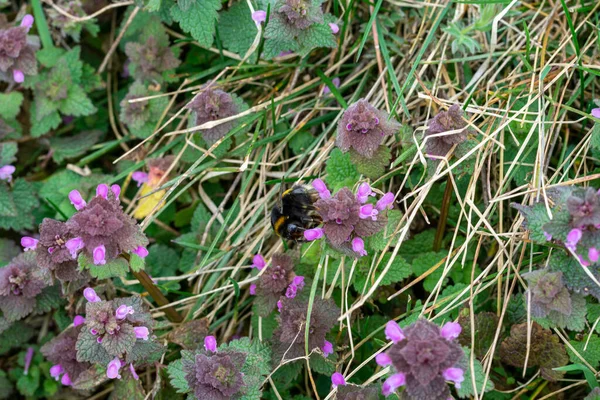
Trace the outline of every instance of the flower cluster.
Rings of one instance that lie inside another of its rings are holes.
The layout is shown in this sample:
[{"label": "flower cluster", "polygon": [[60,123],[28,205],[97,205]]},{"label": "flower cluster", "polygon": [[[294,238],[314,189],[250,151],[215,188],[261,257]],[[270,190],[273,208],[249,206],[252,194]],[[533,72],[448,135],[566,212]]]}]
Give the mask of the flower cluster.
[{"label": "flower cluster", "polygon": [[386,397],[393,393],[401,386],[407,386],[404,395],[409,399],[447,400],[450,394],[446,381],[452,381],[459,388],[464,379],[464,371],[458,364],[464,356],[463,350],[455,340],[461,332],[461,328],[459,324],[451,322],[445,324],[441,329],[436,325],[426,320],[419,320],[403,331],[395,321],[389,321],[385,329],[386,337],[393,342],[388,352],[377,355],[376,362],[381,366],[392,366],[396,371],[384,383],[382,389],[383,393]]},{"label": "flower cluster", "polygon": [[70,386],[78,379],[81,374],[92,366],[90,363],[77,361],[76,352],[76,342],[82,326],[85,320],[80,316],[76,316],[74,320],[73,326],[67,329],[59,335],[44,345],[41,349],[42,354],[53,364],[50,370],[50,375],[57,380],[60,380],[63,385]]},{"label": "flower cluster", "polygon": [[338,123],[337,136],[336,144],[344,153],[351,149],[360,155],[368,158],[372,158],[386,136],[390,136],[399,130],[399,124],[385,112],[377,109],[364,99],[360,99],[349,107],[344,113]]},{"label": "flower cluster", "polygon": [[[215,121],[236,115],[240,110],[232,95],[219,89],[214,89],[210,86],[206,86],[201,93],[197,94],[190,103],[186,105],[186,108],[191,110],[193,114],[193,125],[198,126],[210,121]],[[236,121],[232,120],[201,131],[203,139],[210,145],[214,143],[223,137],[236,125]]]},{"label": "flower cluster", "polygon": [[175,56],[172,49],[169,47],[168,38],[157,38],[154,36],[150,36],[142,43],[128,42],[125,47],[125,52],[130,61],[129,68],[130,73],[138,79],[144,81],[144,80],[162,82],[162,72],[174,69],[180,65],[180,61]]},{"label": "flower cluster", "polygon": [[4,267],[0,268],[0,309],[3,313],[5,318],[10,321],[15,321],[24,318],[34,311],[36,304],[36,298],[47,285],[47,281],[39,275],[38,266],[34,255],[30,253],[23,253],[14,258],[9,264]]},{"label": "flower cluster", "polygon": [[330,192],[322,181],[318,179],[311,183],[321,198],[315,202],[315,206],[323,222],[323,227],[306,230],[304,234],[305,239],[309,241],[319,239],[324,236],[334,247],[343,250],[352,248],[352,253],[362,256],[367,255],[363,238],[376,234],[386,226],[387,220],[387,210],[392,208],[394,201],[394,194],[389,192],[384,195],[374,204],[367,202],[369,198],[376,196],[368,183],[361,183],[355,196],[349,188],[342,188],[332,196]]},{"label": "flower cluster", "polygon": [[320,23],[324,22],[324,16],[321,7],[321,1],[309,0],[284,0],[276,3],[274,7],[275,11],[271,18],[276,19],[289,29],[289,31],[296,37],[301,31],[305,30],[315,23]]},{"label": "flower cluster", "polygon": [[234,351],[218,351],[216,339],[212,336],[205,337],[205,351],[199,351],[195,353],[186,352],[182,352],[182,362],[186,380],[189,387],[197,399],[210,399],[217,400],[238,399],[243,392],[245,384],[242,369],[246,361],[246,354]]},{"label": "flower cluster", "polygon": [[467,137],[467,124],[463,117],[463,112],[459,104],[454,104],[447,111],[443,111],[437,114],[433,119],[428,122],[428,128],[425,134],[426,141],[425,144],[427,154],[432,156],[445,157],[455,144],[459,144],[465,141]]},{"label": "flower cluster", "polygon": [[310,351],[319,347],[325,356],[333,353],[333,344],[326,340],[326,336],[335,325],[340,311],[332,299],[323,299],[315,297],[309,322],[307,321],[308,301],[299,296],[292,299],[285,298],[281,299],[281,309],[279,319],[279,326],[273,335],[273,351],[275,360],[278,364],[284,355],[287,360],[304,355],[306,339],[305,333],[306,325],[309,324],[308,347]]},{"label": "flower cluster", "polygon": [[563,281],[563,276],[562,272],[551,272],[546,268],[541,270],[533,271],[522,275],[527,281],[529,285],[528,291],[531,295],[531,312],[532,316],[540,318],[546,317],[550,312],[555,311],[565,315],[571,315],[572,309],[571,296]]},{"label": "flower cluster", "polygon": [[[99,30],[99,28],[94,19],[82,21],[77,21],[72,18],[67,16],[53,8],[48,8],[46,11],[50,25],[54,28],[53,35],[56,41],[60,41],[65,38],[70,37],[76,42],[80,41],[82,30],[85,28],[91,35],[96,36]],[[61,0],[56,2],[56,5],[62,9],[67,13],[79,17],[84,17],[87,15],[81,0]]]},{"label": "flower cluster", "polygon": [[152,92],[143,82],[137,81],[130,86],[128,93],[120,103],[120,111],[119,118],[130,130],[133,135],[139,138],[147,138],[153,133],[156,125],[164,109],[168,103],[167,97],[161,97],[150,100],[130,101],[131,100],[139,99],[154,94],[159,94],[156,92]]},{"label": "flower cluster", "polygon": [[35,56],[35,52],[39,47],[39,42],[36,37],[28,36],[27,34],[31,28],[34,22],[34,18],[28,14],[24,17],[18,27],[12,27],[7,23],[5,14],[0,14],[0,79],[9,82],[23,83],[26,75],[33,75],[37,74],[37,62]]},{"label": "flower cluster", "polygon": [[159,358],[163,351],[162,345],[154,341],[152,330],[154,323],[152,317],[140,297],[118,298],[111,301],[103,301],[92,288],[87,287],[83,292],[85,298],[88,302],[86,306],[86,313],[76,344],[78,362],[90,362],[106,366],[106,374],[109,379],[121,378],[120,371],[122,366],[128,365],[135,378],[134,363]]},{"label": "flower cluster", "polygon": [[[304,286],[304,277],[295,275],[293,271],[294,267],[294,260],[289,255],[278,253],[273,255],[270,266],[266,268],[260,276],[257,284],[250,285],[250,293],[257,296],[255,302],[260,316],[266,317],[274,310],[280,299],[285,293],[285,298],[294,298],[297,294]],[[265,267],[264,259],[259,254],[254,257],[254,266],[261,270]]]}]

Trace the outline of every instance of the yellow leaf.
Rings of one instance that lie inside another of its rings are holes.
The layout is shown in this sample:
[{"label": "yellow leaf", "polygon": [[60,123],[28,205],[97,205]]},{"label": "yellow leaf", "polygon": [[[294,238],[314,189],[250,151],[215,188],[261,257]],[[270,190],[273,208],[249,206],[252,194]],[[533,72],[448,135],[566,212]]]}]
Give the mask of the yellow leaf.
[{"label": "yellow leaf", "polygon": [[154,188],[146,184],[143,184],[140,196],[144,198],[139,201],[138,206],[134,213],[134,218],[138,219],[142,219],[149,215],[156,206],[159,205],[157,209],[158,210],[164,205],[164,201],[161,201],[166,192],[165,190],[161,190],[154,193],[146,197],[145,196],[152,192]]}]

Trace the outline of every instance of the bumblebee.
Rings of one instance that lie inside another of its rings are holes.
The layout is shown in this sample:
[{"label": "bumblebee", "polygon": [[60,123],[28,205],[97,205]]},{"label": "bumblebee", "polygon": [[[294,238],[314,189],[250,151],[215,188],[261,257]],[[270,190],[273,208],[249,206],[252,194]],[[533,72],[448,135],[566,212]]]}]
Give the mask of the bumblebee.
[{"label": "bumblebee", "polygon": [[322,220],[314,204],[319,198],[318,192],[309,185],[295,185],[282,193],[278,202],[273,208],[271,214],[271,224],[276,234],[284,239],[298,241],[305,241],[303,231],[314,228],[321,224]]}]

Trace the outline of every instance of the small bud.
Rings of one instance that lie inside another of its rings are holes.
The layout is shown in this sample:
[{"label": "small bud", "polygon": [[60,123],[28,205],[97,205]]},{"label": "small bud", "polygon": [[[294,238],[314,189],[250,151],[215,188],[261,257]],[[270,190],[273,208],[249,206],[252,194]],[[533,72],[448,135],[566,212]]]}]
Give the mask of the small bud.
[{"label": "small bud", "polygon": [[257,285],[255,284],[251,284],[249,288],[249,291],[251,295],[256,295],[256,293]]},{"label": "small bud", "polygon": [[331,193],[325,184],[321,179],[315,179],[312,183],[313,188],[318,192],[321,199],[327,199],[331,198]]},{"label": "small bud", "polygon": [[24,375],[27,375],[33,358],[34,353],[34,349],[33,347],[29,347],[26,353],[24,363]]},{"label": "small bud", "polygon": [[[97,337],[96,339],[97,343],[101,344],[103,340],[103,337],[99,336],[101,337]],[[113,334],[113,332],[109,332],[109,334]]]},{"label": "small bud", "polygon": [[147,257],[149,253],[147,249],[146,248],[142,246],[139,246],[132,252],[137,255],[141,258],[143,258]]},{"label": "small bud", "polygon": [[257,254],[253,257],[252,264],[252,268],[256,268],[260,271],[261,270],[265,267],[266,263],[265,260],[262,255],[258,254]]},{"label": "small bud", "polygon": [[401,373],[396,373],[388,378],[384,383],[382,387],[382,392],[386,398],[393,393],[400,387],[406,384],[406,378],[405,374]]},{"label": "small bud", "polygon": [[64,373],[64,369],[63,368],[60,364],[56,364],[51,367],[49,371],[52,378],[53,378],[57,381],[59,380],[60,376],[60,375]]},{"label": "small bud", "polygon": [[38,240],[31,237],[26,236],[21,238],[21,245],[24,249],[25,252],[35,250],[37,245],[39,241]]},{"label": "small bud", "polygon": [[335,372],[331,377],[332,384],[334,388],[338,386],[342,386],[346,385],[346,382],[342,374],[338,372]]},{"label": "small bud", "polygon": [[93,261],[95,265],[102,265],[106,264],[106,249],[104,245],[101,245],[96,247],[93,251]]},{"label": "small bud", "polygon": [[116,198],[118,199],[120,195],[121,191],[121,187],[119,185],[115,184],[111,185],[111,190]]},{"label": "small bud", "polygon": [[381,353],[376,356],[376,363],[380,366],[385,367],[392,364],[392,360],[391,360],[390,356],[385,353]]},{"label": "small bud", "polygon": [[109,189],[107,185],[105,184],[101,184],[97,186],[96,191],[96,196],[102,197],[106,199],[108,198],[108,193]]},{"label": "small bud", "polygon": [[78,237],[70,239],[65,243],[65,246],[69,251],[73,259],[77,259],[77,252],[83,248],[84,247],[84,243],[82,239]]},{"label": "small bud", "polygon": [[462,330],[460,324],[453,322],[448,322],[442,327],[441,332],[441,336],[446,339],[448,340],[452,340],[458,337],[460,334]]},{"label": "small bud", "polygon": [[0,180],[5,180],[9,182],[13,181],[12,180],[12,175],[15,171],[16,169],[14,166],[10,165],[6,165],[2,167],[0,167]]},{"label": "small bud", "polygon": [[253,20],[257,25],[265,21],[266,19],[266,11],[262,10],[258,10],[252,13],[252,18]]},{"label": "small bud", "polygon": [[109,362],[107,366],[107,373],[106,373],[108,378],[113,379],[118,378],[116,379],[121,379],[121,374],[120,376],[119,371],[122,365],[120,359],[116,358]]},{"label": "small bud", "polygon": [[87,287],[89,288],[84,289],[83,294],[86,299],[90,302],[97,302],[102,301],[96,293],[94,289]]},{"label": "small bud", "polygon": [[312,241],[317,240],[323,237],[324,233],[323,229],[321,228],[315,228],[313,229],[309,229],[304,231],[304,238],[308,241]]},{"label": "small bud", "polygon": [[86,202],[83,199],[81,195],[77,190],[74,190],[69,193],[68,198],[75,208],[78,211],[82,209],[86,206]]},{"label": "small bud", "polygon": [[14,69],[13,72],[13,78],[16,83],[20,83],[24,82],[24,73],[20,70]]},{"label": "small bud", "polygon": [[139,380],[139,377],[134,368],[132,363],[130,363],[129,369],[132,376],[135,380]]},{"label": "small bud", "polygon": [[547,241],[551,241],[552,239],[552,235],[551,235],[548,233],[544,231],[543,234],[544,236]]},{"label": "small bud", "polygon": [[596,118],[600,119],[600,108],[595,108],[591,110],[591,115]]},{"label": "small bud", "polygon": [[29,31],[33,25],[34,21],[34,17],[32,15],[28,14],[26,14],[21,21],[20,26],[26,28],[28,32]]},{"label": "small bud", "polygon": [[395,321],[391,320],[386,325],[385,329],[385,333],[386,339],[390,340],[394,343],[397,343],[405,339],[405,336],[402,329],[400,327]]},{"label": "small bud", "polygon": [[132,179],[137,183],[137,187],[139,187],[144,183],[148,182],[148,174],[144,172],[140,171],[136,171],[132,173]]},{"label": "small bud", "polygon": [[149,331],[147,327],[142,326],[140,327],[134,327],[134,331],[136,336],[136,338],[146,340],[144,341],[148,340],[149,336]]},{"label": "small bud", "polygon": [[96,329],[92,328],[91,330],[90,328],[90,333],[94,336],[95,336],[99,333],[98,332]]},{"label": "small bud", "polygon": [[335,23],[329,23],[329,25],[333,34],[337,34],[338,33],[340,29],[338,25]]},{"label": "small bud", "polygon": [[62,376],[61,380],[61,384],[65,386],[71,386],[72,384],[72,382],[67,372]]},{"label": "small bud", "polygon": [[327,357],[334,352],[333,345],[332,343],[326,340],[325,339],[323,346],[321,347],[324,357]]},{"label": "small bud", "polygon": [[449,368],[443,371],[443,376],[445,380],[454,382],[456,387],[456,388],[460,389],[461,388],[461,384],[464,380],[464,372],[462,369],[458,368]]},{"label": "small bud", "polygon": [[74,327],[80,326],[81,325],[85,323],[85,319],[84,317],[80,315],[76,315],[74,318],[73,323]]},{"label": "small bud", "polygon": [[365,247],[363,239],[359,237],[355,237],[352,241],[352,247],[353,251],[357,253],[361,256],[366,256],[367,254],[367,250],[366,252]]},{"label": "small bud", "polygon": [[377,201],[376,206],[376,207],[379,211],[383,211],[387,208],[392,209],[393,207],[394,200],[395,198],[393,193],[389,192],[388,191],[381,199]]},{"label": "small bud", "polygon": [[364,204],[368,199],[369,196],[374,196],[374,194],[370,186],[367,182],[364,182],[359,185],[356,196],[358,201]]},{"label": "small bud", "polygon": [[204,347],[206,351],[212,352],[216,352],[217,350],[217,341],[215,337],[213,336],[206,336],[204,340]]}]

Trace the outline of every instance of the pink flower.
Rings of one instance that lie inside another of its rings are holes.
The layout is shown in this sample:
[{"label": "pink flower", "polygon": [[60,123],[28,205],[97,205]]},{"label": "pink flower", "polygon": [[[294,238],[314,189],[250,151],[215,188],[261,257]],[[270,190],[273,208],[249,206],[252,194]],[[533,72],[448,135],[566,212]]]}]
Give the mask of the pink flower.
[{"label": "pink flower", "polygon": [[304,280],[305,280],[304,276],[295,276],[293,279],[292,284],[296,285],[300,291],[304,286],[305,284]]},{"label": "pink flower", "polygon": [[78,210],[78,211],[82,209],[86,206],[86,202],[83,199],[80,193],[76,190],[72,190],[69,194],[68,197],[71,203],[72,203],[76,210]]},{"label": "pink flower", "polygon": [[580,255],[577,255],[578,258],[582,266],[587,267],[591,264]]},{"label": "pink flower", "polygon": [[21,245],[24,249],[25,252],[33,250],[35,250],[37,245],[39,241],[38,240],[31,237],[26,236],[21,238]]},{"label": "pink flower", "polygon": [[93,261],[95,265],[102,265],[106,264],[106,249],[104,245],[101,245],[96,247],[93,251]]},{"label": "pink flower", "polygon": [[132,307],[124,305],[119,306],[115,312],[115,316],[117,320],[121,320],[126,319],[127,315],[132,314],[134,313],[134,309]]},{"label": "pink flower", "polygon": [[256,295],[256,293],[257,285],[255,284],[251,284],[249,288],[249,291],[251,295]]},{"label": "pink flower", "polygon": [[442,327],[441,332],[441,336],[446,339],[448,340],[452,340],[457,338],[460,334],[462,330],[460,324],[453,322],[448,322]]},{"label": "pink flower", "polygon": [[331,377],[332,384],[334,388],[338,386],[342,386],[346,385],[346,382],[343,375],[341,373],[337,372],[335,372]]},{"label": "pink flower", "polygon": [[337,34],[338,33],[340,29],[338,25],[335,23],[329,23],[329,25],[333,34]]},{"label": "pink flower", "polygon": [[34,18],[32,15],[28,14],[26,14],[21,21],[20,25],[21,27],[25,27],[27,30],[28,31],[30,30],[34,22]]},{"label": "pink flower", "polygon": [[277,303],[277,307],[279,312],[281,313],[282,309],[282,304],[281,300],[278,300]]},{"label": "pink flower", "polygon": [[321,179],[314,179],[312,183],[313,188],[318,192],[321,199],[327,199],[331,197],[331,193],[325,184]]},{"label": "pink flower", "polygon": [[121,187],[119,185],[115,184],[111,185],[111,190],[116,198],[118,199],[120,195],[121,191]]},{"label": "pink flower", "polygon": [[144,172],[140,171],[136,171],[132,173],[132,179],[137,183],[137,187],[139,187],[144,183],[148,182],[148,174]]},{"label": "pink flower", "polygon": [[292,283],[293,284],[290,284],[286,290],[285,296],[290,299],[296,297],[297,293],[298,287]]},{"label": "pink flower", "polygon": [[[341,82],[339,77],[336,77],[331,80],[333,84],[338,89],[341,83]],[[331,93],[329,86],[325,86],[323,89],[323,94],[327,94]]]},{"label": "pink flower", "polygon": [[379,211],[375,209],[374,208],[372,204],[365,204],[367,205],[361,206],[359,213],[359,217],[362,219],[370,219],[376,222]]},{"label": "pink flower", "polygon": [[122,366],[121,362],[118,358],[114,358],[107,366],[107,371],[106,373],[108,378],[113,379],[118,378],[116,379],[121,379],[121,374],[120,376],[119,371]]},{"label": "pink flower", "polygon": [[547,241],[551,241],[552,239],[552,235],[551,235],[548,233],[544,231],[543,234]]},{"label": "pink flower", "polygon": [[206,351],[212,352],[216,352],[217,350],[217,341],[215,337],[213,336],[206,336],[204,340],[204,347]]},{"label": "pink flower", "polygon": [[588,257],[590,261],[594,263],[597,262],[600,257],[600,253],[595,247],[591,247],[588,251]]},{"label": "pink flower", "polygon": [[147,249],[146,248],[142,246],[139,246],[132,252],[141,258],[143,258],[147,257],[149,253]]},{"label": "pink flower", "polygon": [[364,240],[359,237],[355,237],[352,241],[352,247],[353,251],[357,253],[361,256],[366,256],[367,252],[364,247]]},{"label": "pink flower", "polygon": [[77,259],[77,251],[81,250],[84,246],[83,240],[81,238],[77,237],[75,238],[69,239],[65,244],[65,246],[69,251],[73,259]]},{"label": "pink flower", "polygon": [[367,182],[364,182],[359,185],[357,192],[356,197],[358,201],[364,204],[368,199],[369,196],[375,196],[370,186]]},{"label": "pink flower", "polygon": [[385,329],[385,333],[386,339],[390,340],[394,343],[397,343],[402,340],[405,339],[405,335],[400,327],[395,321],[391,320],[386,325]]},{"label": "pink flower", "polygon": [[56,364],[51,367],[49,371],[52,378],[53,378],[57,381],[59,380],[60,376],[60,375],[64,373],[64,369],[63,368],[60,364]]},{"label": "pink flower", "polygon": [[596,118],[600,119],[600,108],[595,108],[591,110],[591,115]]},{"label": "pink flower", "polygon": [[458,368],[449,368],[443,371],[443,376],[447,381],[451,381],[455,383],[456,388],[461,388],[461,384],[464,380],[464,372],[462,369]]},{"label": "pink flower", "polygon": [[308,241],[312,241],[317,240],[323,237],[324,233],[323,229],[321,228],[315,228],[313,229],[309,229],[304,231],[304,238]]},{"label": "pink flower", "polygon": [[332,343],[326,340],[321,348],[321,349],[323,352],[324,357],[327,357],[334,352],[333,345]]},{"label": "pink flower", "polygon": [[105,184],[101,184],[97,186],[96,192],[96,196],[98,196],[102,197],[106,199],[108,198],[108,193],[109,189],[107,185]]},{"label": "pink flower", "polygon": [[24,375],[27,375],[33,358],[34,353],[34,349],[33,347],[29,347],[26,353],[24,363]]},{"label": "pink flower", "polygon": [[565,244],[566,247],[574,252],[575,252],[577,244],[581,239],[582,237],[582,230],[577,228],[574,228],[568,233]]},{"label": "pink flower", "polygon": [[14,166],[10,165],[6,165],[0,168],[0,180],[5,180],[9,182],[13,181],[12,180],[12,175],[15,171],[16,169]]},{"label": "pink flower", "polygon": [[393,208],[394,198],[395,198],[393,193],[389,192],[383,195],[381,199],[377,201],[376,206],[376,207],[379,211],[383,211],[387,208],[391,209]]},{"label": "pink flower", "polygon": [[24,74],[21,70],[15,69],[13,71],[13,79],[16,83],[20,83],[24,82]]},{"label": "pink flower", "polygon": [[81,325],[85,323],[85,319],[84,317],[80,315],[77,315],[74,317],[73,324],[76,327]]},{"label": "pink flower", "polygon": [[130,372],[135,380],[139,380],[139,377],[134,368],[132,363],[131,362],[129,368]]},{"label": "pink flower", "polygon": [[93,288],[89,288],[89,287],[85,289],[84,288],[83,294],[87,301],[88,300],[90,302],[97,302],[101,301],[101,300]]},{"label": "pink flower", "polygon": [[71,386],[72,384],[72,382],[67,372],[62,376],[61,380],[61,384],[62,384],[65,386]]},{"label": "pink flower", "polygon": [[142,326],[140,327],[134,327],[134,331],[136,336],[136,338],[141,339],[145,340],[144,341],[148,340],[149,335],[149,331],[147,327]]},{"label": "pink flower", "polygon": [[253,20],[257,25],[265,21],[266,19],[266,11],[262,10],[257,10],[252,13],[252,18]]},{"label": "pink flower", "polygon": [[257,254],[253,257],[252,264],[252,268],[256,268],[260,271],[261,270],[265,267],[266,263],[264,258],[262,255],[258,254]]},{"label": "pink flower", "polygon": [[396,373],[388,378],[384,383],[382,387],[382,392],[386,398],[387,397],[398,389],[398,388],[406,384],[406,379],[405,374],[401,373]]},{"label": "pink flower", "polygon": [[392,364],[392,360],[391,360],[390,356],[385,353],[381,353],[376,356],[376,363],[380,366],[384,367]]}]

